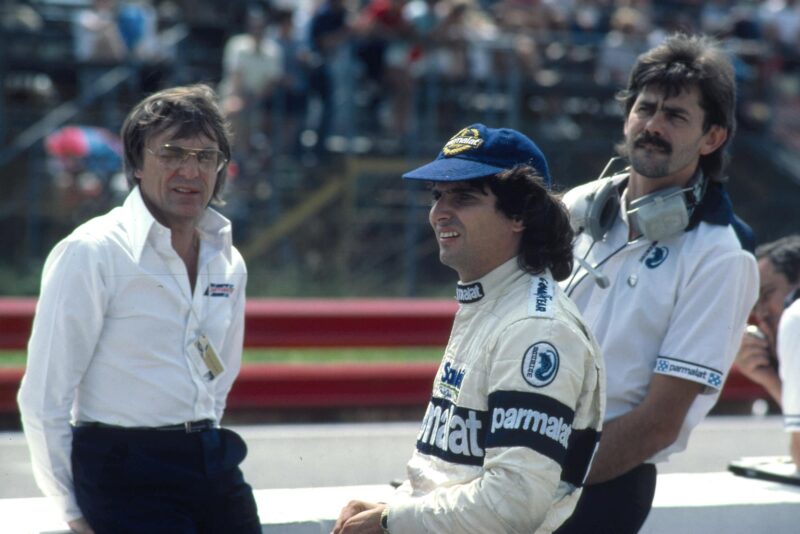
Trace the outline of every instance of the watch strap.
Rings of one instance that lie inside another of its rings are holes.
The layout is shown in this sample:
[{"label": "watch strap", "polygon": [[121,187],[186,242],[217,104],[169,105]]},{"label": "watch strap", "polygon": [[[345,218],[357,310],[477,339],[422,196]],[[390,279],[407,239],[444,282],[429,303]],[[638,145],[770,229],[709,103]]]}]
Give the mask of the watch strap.
[{"label": "watch strap", "polygon": [[384,534],[390,534],[388,526],[388,522],[389,508],[387,505],[383,510],[380,517],[380,526]]}]

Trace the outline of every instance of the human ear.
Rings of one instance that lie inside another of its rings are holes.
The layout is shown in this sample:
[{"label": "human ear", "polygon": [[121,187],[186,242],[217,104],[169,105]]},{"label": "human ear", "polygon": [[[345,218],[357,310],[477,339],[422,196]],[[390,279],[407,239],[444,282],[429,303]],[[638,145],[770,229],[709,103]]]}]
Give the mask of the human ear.
[{"label": "human ear", "polygon": [[709,129],[703,136],[701,140],[700,155],[704,156],[712,153],[715,151],[724,143],[728,136],[728,130],[719,125],[712,125]]}]

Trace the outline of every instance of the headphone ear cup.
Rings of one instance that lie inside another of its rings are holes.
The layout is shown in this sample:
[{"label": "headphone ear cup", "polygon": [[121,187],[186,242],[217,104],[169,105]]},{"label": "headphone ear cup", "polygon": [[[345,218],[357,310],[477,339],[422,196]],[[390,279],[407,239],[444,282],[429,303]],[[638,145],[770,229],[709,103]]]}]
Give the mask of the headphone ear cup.
[{"label": "headphone ear cup", "polygon": [[593,195],[594,197],[588,208],[587,221],[586,230],[595,241],[602,240],[613,225],[620,206],[620,197],[618,188],[611,179],[604,179]]}]

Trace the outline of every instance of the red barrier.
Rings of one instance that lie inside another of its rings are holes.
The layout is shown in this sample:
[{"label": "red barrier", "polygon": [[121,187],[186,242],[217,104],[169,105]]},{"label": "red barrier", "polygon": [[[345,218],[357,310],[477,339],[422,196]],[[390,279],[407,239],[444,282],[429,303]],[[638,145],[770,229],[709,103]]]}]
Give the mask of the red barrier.
[{"label": "red barrier", "polygon": [[[244,366],[229,395],[227,405],[229,410],[247,409],[380,407],[423,407],[429,398],[433,379],[437,369],[437,363],[383,363],[379,364],[320,364],[316,365],[250,364]],[[720,397],[720,401],[750,401],[769,397],[764,390],[734,370],[729,377]],[[0,413],[12,413],[17,410],[16,395],[23,373],[22,368],[0,368]]]},{"label": "red barrier", "polygon": [[0,414],[8,414],[17,412],[16,396],[24,371],[22,368],[0,368]]},{"label": "red barrier", "polygon": [[[330,347],[445,346],[457,306],[453,300],[413,299],[249,299],[246,309],[245,347]],[[228,400],[230,409],[243,408],[382,406],[411,406],[424,403],[429,395],[436,366],[432,364],[296,365],[248,365],[244,366]],[[26,345],[35,308],[35,299],[0,298],[0,349],[23,349]],[[749,401],[769,397],[762,388],[733,369],[721,395],[721,401]],[[0,369],[0,412],[16,411],[15,397],[22,374],[22,369]]]},{"label": "red barrier", "polygon": [[246,309],[245,346],[250,347],[371,347],[414,346],[445,346],[457,307],[455,300],[431,299],[249,299]]},{"label": "red barrier", "polygon": [[[378,364],[321,364],[317,365],[251,364],[244,366],[228,397],[227,409],[233,411],[239,409],[387,407],[423,407],[429,398],[437,364],[427,363],[382,363]],[[23,368],[0,368],[0,413],[13,413],[17,411],[16,396],[23,374]]]},{"label": "red barrier", "polygon": [[[446,344],[457,305],[454,300],[434,299],[249,299],[246,305],[245,347],[345,347],[442,346]],[[25,349],[29,336],[35,307],[35,298],[0,298],[0,349]]]},{"label": "red barrier", "polygon": [[229,409],[272,408],[300,408],[395,407],[424,406],[430,397],[433,380],[439,365],[430,363],[382,363],[378,364],[322,364],[316,365],[252,364],[245,366],[236,381],[228,398],[227,405]]},{"label": "red barrier", "polygon": [[0,298],[0,349],[24,349],[30,336],[31,325],[36,305],[36,300],[32,298]]}]

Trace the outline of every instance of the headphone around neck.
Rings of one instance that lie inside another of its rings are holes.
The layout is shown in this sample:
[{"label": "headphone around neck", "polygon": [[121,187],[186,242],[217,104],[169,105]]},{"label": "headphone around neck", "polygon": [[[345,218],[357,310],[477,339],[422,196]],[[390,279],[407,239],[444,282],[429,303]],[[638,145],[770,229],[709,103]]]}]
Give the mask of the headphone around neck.
[{"label": "headphone around neck", "polygon": [[[630,220],[649,242],[661,241],[678,234],[689,226],[692,213],[705,194],[707,180],[699,170],[698,173],[686,187],[669,187],[643,196],[631,202],[626,211]],[[620,207],[620,188],[628,179],[628,167],[619,173],[606,176],[612,166],[623,158],[613,157],[606,165],[590,191],[575,201],[570,210],[570,220],[575,234],[586,233],[595,241],[601,241],[612,227]]]}]

